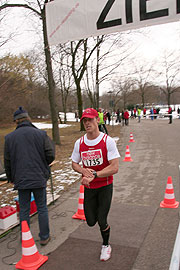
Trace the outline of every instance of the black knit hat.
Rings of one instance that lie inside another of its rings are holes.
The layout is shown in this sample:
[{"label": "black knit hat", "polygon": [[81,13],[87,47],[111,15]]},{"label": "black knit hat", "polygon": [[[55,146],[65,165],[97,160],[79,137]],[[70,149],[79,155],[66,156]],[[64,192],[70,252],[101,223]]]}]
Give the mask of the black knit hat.
[{"label": "black knit hat", "polygon": [[29,117],[28,112],[22,109],[24,108],[20,107],[19,108],[17,111],[14,112],[13,118],[14,116],[14,121],[19,120],[17,119],[25,118]]}]

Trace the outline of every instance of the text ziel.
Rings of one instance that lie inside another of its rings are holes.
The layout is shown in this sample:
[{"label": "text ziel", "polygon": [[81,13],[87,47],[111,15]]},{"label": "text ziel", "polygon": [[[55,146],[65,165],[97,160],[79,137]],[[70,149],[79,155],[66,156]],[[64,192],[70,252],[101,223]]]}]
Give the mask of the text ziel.
[{"label": "text ziel", "polygon": [[[100,15],[100,16],[97,22],[97,29],[100,29],[112,27],[120,25],[122,25],[122,19],[120,18],[108,21],[105,21],[106,18],[116,0],[108,0]],[[147,2],[151,0],[139,0],[139,9],[140,21],[148,20],[157,18],[164,17],[169,15],[169,9],[167,8],[150,12],[147,12]],[[125,0],[125,5],[126,23],[128,24],[133,23],[133,6],[132,4],[133,0]],[[176,14],[180,14],[180,0],[175,0],[176,2]]]}]

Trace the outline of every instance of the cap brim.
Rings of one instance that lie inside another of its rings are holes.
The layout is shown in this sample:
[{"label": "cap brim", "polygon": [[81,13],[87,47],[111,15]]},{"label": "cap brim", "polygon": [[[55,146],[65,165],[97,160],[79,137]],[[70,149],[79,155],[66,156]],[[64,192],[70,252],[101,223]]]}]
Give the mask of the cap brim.
[{"label": "cap brim", "polygon": [[[88,115],[90,114],[86,114],[82,116],[80,120],[81,121],[85,118],[91,118],[92,119],[96,117],[96,116]],[[97,117],[98,117],[99,116],[97,116]]]}]

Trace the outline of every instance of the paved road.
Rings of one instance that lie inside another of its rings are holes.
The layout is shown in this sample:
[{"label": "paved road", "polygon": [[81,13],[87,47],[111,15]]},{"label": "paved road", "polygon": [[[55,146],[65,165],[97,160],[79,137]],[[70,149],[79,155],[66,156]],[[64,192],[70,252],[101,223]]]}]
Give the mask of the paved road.
[{"label": "paved road", "polygon": [[[73,213],[77,211],[78,200],[79,196],[79,184],[76,184],[70,191],[65,194],[53,205],[49,207],[52,241],[45,247],[40,247],[38,240],[38,229],[37,216],[32,217],[31,231],[36,243],[38,249],[41,254],[49,254],[49,259],[40,269],[48,270],[52,269],[75,270],[84,270],[87,268],[93,270],[105,269],[118,270],[168,270],[178,227],[179,221],[179,209],[163,209],[159,207],[160,202],[164,199],[164,195],[168,176],[172,176],[176,200],[180,201],[179,194],[179,175],[178,166],[180,162],[179,146],[180,120],[173,120],[173,125],[168,125],[168,120],[142,120],[140,124],[135,120],[131,120],[129,126],[121,129],[118,147],[121,155],[119,172],[115,177],[113,202],[109,217],[109,222],[111,226],[111,243],[113,250],[112,257],[109,261],[104,263],[99,261],[99,254],[101,246],[101,239],[98,227],[90,228],[82,221],[72,219]],[[18,226],[12,233],[0,240],[1,244],[1,251],[0,269],[14,269],[14,266],[7,264],[18,261],[21,257],[21,245],[19,239]],[[123,162],[127,144],[130,148],[130,152],[133,162]],[[129,143],[130,132],[132,132],[135,142]]]}]

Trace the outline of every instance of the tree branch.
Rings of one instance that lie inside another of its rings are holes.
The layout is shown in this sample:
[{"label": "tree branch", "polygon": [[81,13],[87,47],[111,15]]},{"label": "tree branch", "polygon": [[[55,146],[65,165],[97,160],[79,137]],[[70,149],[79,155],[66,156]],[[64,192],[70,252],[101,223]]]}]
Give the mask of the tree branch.
[{"label": "tree branch", "polygon": [[29,9],[35,13],[39,16],[41,17],[42,16],[40,12],[39,12],[35,9],[26,4],[5,4],[1,6],[0,7],[0,11],[6,8],[17,7],[22,7],[28,9]]}]

